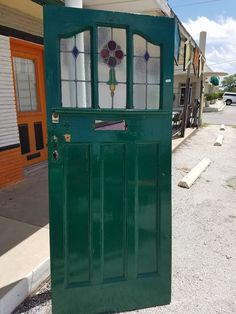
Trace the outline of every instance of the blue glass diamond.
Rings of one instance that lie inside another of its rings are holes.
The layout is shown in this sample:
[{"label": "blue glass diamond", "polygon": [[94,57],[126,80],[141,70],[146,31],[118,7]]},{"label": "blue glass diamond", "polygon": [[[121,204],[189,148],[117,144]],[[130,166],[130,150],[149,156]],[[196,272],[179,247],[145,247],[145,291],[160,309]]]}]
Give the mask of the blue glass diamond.
[{"label": "blue glass diamond", "polygon": [[147,63],[148,59],[149,61],[150,56],[148,52],[146,50],[146,52],[144,56],[144,57]]},{"label": "blue glass diamond", "polygon": [[75,58],[77,58],[77,57],[79,53],[79,51],[75,45],[74,48],[73,47],[72,52]]}]

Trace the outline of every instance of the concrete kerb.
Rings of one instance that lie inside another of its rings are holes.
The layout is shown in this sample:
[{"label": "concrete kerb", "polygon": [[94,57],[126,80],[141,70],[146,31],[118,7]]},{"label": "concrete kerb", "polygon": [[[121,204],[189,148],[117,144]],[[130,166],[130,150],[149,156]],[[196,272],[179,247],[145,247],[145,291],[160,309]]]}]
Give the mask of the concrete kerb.
[{"label": "concrete kerb", "polygon": [[216,139],[214,145],[215,146],[222,146],[224,137],[222,134],[219,134]]},{"label": "concrete kerb", "polygon": [[178,186],[189,189],[198,178],[206,169],[209,165],[210,165],[211,161],[209,158],[205,158],[199,162],[189,173],[182,178],[178,184]]},{"label": "concrete kerb", "polygon": [[24,278],[21,280],[1,298],[0,303],[0,314],[11,314],[14,309],[29,296],[32,292],[36,290],[41,283],[50,275],[50,261],[48,257],[46,260],[41,263],[31,272]]}]

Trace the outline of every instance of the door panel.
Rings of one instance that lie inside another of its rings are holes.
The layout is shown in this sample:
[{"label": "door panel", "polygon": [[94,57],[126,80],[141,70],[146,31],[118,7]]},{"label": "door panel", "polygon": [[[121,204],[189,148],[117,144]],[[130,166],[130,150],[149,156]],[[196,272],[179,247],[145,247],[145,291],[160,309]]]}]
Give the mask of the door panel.
[{"label": "door panel", "polygon": [[[17,109],[17,118],[20,136],[22,156],[22,161],[25,166],[40,162],[47,159],[47,145],[46,122],[46,110],[44,84],[44,75],[43,48],[42,46],[25,41],[11,38],[11,47],[12,59],[14,78]],[[27,142],[27,151],[24,149]],[[26,131],[27,130],[28,134],[26,137]]]},{"label": "door panel", "polygon": [[[171,126],[173,63],[174,23],[172,19],[88,10],[50,7],[45,9],[45,47],[49,151],[50,228],[53,313],[110,313],[170,303],[171,287]],[[134,67],[135,62],[140,63],[145,72],[142,82]]]}]

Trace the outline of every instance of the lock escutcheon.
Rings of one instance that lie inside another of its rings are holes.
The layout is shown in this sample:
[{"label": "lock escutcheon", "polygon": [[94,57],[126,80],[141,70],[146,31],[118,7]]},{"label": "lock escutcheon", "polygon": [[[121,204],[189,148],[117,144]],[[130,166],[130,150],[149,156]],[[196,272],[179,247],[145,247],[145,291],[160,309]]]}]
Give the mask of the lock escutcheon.
[{"label": "lock escutcheon", "polygon": [[59,154],[57,150],[54,150],[52,156],[53,154],[53,159],[56,160],[60,159],[59,158]]}]

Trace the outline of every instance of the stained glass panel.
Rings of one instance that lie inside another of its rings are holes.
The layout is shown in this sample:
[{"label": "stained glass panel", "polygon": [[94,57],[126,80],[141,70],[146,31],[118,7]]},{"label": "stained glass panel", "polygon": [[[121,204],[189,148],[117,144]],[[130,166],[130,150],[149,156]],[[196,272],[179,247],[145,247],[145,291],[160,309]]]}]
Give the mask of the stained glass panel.
[{"label": "stained glass panel", "polygon": [[158,85],[148,85],[147,88],[147,109],[159,109],[160,90],[160,86]]},{"label": "stained glass panel", "polygon": [[133,100],[135,107],[135,108],[140,109],[145,109],[146,107],[146,85],[138,85],[134,84],[134,96]]},{"label": "stained glass panel", "polygon": [[149,42],[145,39],[138,35],[134,35],[133,38],[133,79],[134,83],[133,94],[133,104],[134,108],[139,109],[159,109],[160,87],[160,47]]},{"label": "stained glass panel", "polygon": [[133,38],[133,46],[134,56],[139,56],[143,57],[146,51],[146,40],[142,37],[138,35],[134,35]]},{"label": "stained glass panel", "polygon": [[111,108],[111,98],[110,91],[107,84],[105,83],[99,83],[99,104],[100,108]]},{"label": "stained glass panel", "polygon": [[126,107],[126,84],[119,84],[118,86],[117,84],[116,94],[115,92],[114,99],[113,108],[121,108],[125,109]]},{"label": "stained glass panel", "polygon": [[147,83],[158,84],[160,84],[160,59],[154,58],[150,58],[150,59],[147,63]]},{"label": "stained glass panel", "polygon": [[123,29],[100,27],[98,27],[98,70],[99,92],[99,108],[125,108],[126,106],[126,61],[126,31]]},{"label": "stained glass panel", "polygon": [[61,56],[60,60],[61,66],[61,79],[64,80],[75,80],[75,70],[74,64],[75,62],[74,57],[71,53],[67,53],[61,52]]},{"label": "stained glass panel", "polygon": [[77,82],[77,95],[80,95],[77,100],[78,106],[79,107],[91,107],[91,83],[89,82]]},{"label": "stained glass panel", "polygon": [[75,82],[71,81],[63,81],[61,82],[62,94],[62,101],[63,107],[77,107],[76,102],[76,86]]},{"label": "stained glass panel", "polygon": [[91,107],[91,75],[90,56],[91,58],[90,49],[90,31],[86,31],[75,35],[69,38],[62,38],[60,41],[60,48],[61,80],[62,106],[65,107]]},{"label": "stained glass panel", "polygon": [[160,58],[160,47],[151,43],[148,42],[147,45],[147,49],[150,55],[150,57],[159,58]]},{"label": "stained glass panel", "polygon": [[60,51],[63,52],[71,52],[75,45],[75,40],[74,36],[72,37],[66,38],[62,38],[60,41]]},{"label": "stained glass panel", "polygon": [[133,79],[134,83],[146,83],[146,62],[144,58],[142,57],[134,57],[133,59],[134,65],[133,72],[134,70],[134,75]]},{"label": "stained glass panel", "polygon": [[[89,81],[91,80],[91,76],[90,65],[91,67],[90,58],[90,54],[79,54],[76,60],[76,68],[77,74],[76,72],[77,80]],[[81,66],[79,65],[84,64],[84,67],[85,71],[82,71]]]}]

